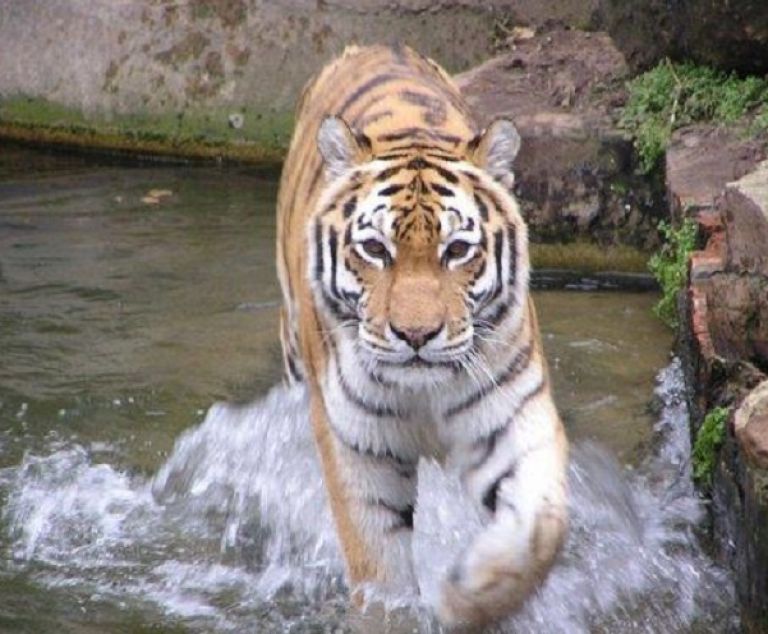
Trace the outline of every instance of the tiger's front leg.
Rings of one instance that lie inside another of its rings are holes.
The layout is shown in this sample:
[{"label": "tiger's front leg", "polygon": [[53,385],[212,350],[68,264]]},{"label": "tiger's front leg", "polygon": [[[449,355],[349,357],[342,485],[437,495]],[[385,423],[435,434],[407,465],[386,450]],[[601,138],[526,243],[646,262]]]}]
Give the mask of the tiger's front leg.
[{"label": "tiger's front leg", "polygon": [[486,508],[491,517],[490,523],[477,536],[453,567],[449,577],[443,581],[441,601],[438,610],[441,621],[450,628],[476,627],[492,623],[515,612],[544,580],[563,544],[567,529],[566,473],[567,459],[567,443],[563,429],[553,405],[548,398],[525,405],[516,417],[487,436],[475,441],[467,452],[463,473],[464,482],[473,497]]},{"label": "tiger's front leg", "polygon": [[322,464],[327,492],[346,565],[349,584],[358,601],[363,599],[364,584],[371,582],[385,591],[408,591],[415,588],[411,551],[411,538],[416,490],[416,462],[400,456],[385,447],[369,445],[365,437],[354,433],[355,425],[329,416],[322,393],[316,389],[310,398],[313,429]]}]

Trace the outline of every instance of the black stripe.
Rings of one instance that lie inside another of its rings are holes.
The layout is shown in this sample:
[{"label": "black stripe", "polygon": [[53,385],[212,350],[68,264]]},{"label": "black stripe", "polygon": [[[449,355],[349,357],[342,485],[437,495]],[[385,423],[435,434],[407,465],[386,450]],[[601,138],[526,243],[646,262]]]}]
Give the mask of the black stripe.
[{"label": "black stripe", "polygon": [[340,301],[334,298],[327,293],[323,286],[321,289],[321,295],[329,311],[334,317],[339,322],[357,318],[357,315]]},{"label": "black stripe", "polygon": [[349,218],[356,209],[357,202],[357,198],[354,194],[350,199],[345,202],[343,206],[343,216],[345,219]]},{"label": "black stripe", "polygon": [[[356,118],[351,122],[359,128],[363,129],[379,120],[393,116],[392,110],[384,110],[364,115],[362,118]],[[369,108],[362,108],[361,114],[367,112]],[[374,104],[371,104],[372,107]]]},{"label": "black stripe", "polygon": [[438,153],[427,153],[426,155],[431,158],[433,158],[441,161],[450,162],[458,162],[462,160],[457,157],[449,155]]},{"label": "black stripe", "polygon": [[349,305],[355,305],[360,299],[361,293],[355,291],[351,291],[343,290],[342,295],[345,302]]},{"label": "black stripe", "polygon": [[328,245],[331,261],[331,292],[332,296],[338,299],[342,299],[338,289],[336,277],[337,277],[337,259],[338,237],[338,233],[336,229],[329,226]]},{"label": "black stripe", "polygon": [[496,479],[483,496],[482,501],[483,505],[492,513],[495,513],[497,504],[498,491],[503,480],[514,476],[515,470],[515,466],[513,466],[503,473]]},{"label": "black stripe", "polygon": [[490,324],[495,325],[499,324],[506,316],[509,310],[511,302],[501,302],[490,317],[483,319]]},{"label": "black stripe", "polygon": [[437,183],[431,183],[430,188],[440,195],[446,197],[454,197],[454,192],[450,189]]},{"label": "black stripe", "polygon": [[487,221],[489,217],[488,208],[484,201],[480,197],[476,192],[474,195],[474,201],[480,213],[482,220]]},{"label": "black stripe", "polygon": [[396,469],[398,474],[404,477],[412,477],[415,473],[416,466],[414,462],[396,455],[388,448],[377,451],[370,447],[362,447],[356,442],[349,439],[335,426],[331,420],[330,426],[336,439],[346,448],[362,456],[378,460],[383,460],[394,463],[393,465]]},{"label": "black stripe", "polygon": [[476,304],[474,305],[478,305],[484,294],[485,293],[477,293],[471,290],[469,290],[467,294],[470,299]]},{"label": "black stripe", "polygon": [[436,95],[423,93],[410,90],[402,90],[399,97],[411,105],[415,105],[423,109],[422,116],[424,123],[434,126],[442,126],[445,122],[447,115],[447,110],[446,103]]},{"label": "black stripe", "polygon": [[409,161],[406,167],[412,170],[421,170],[432,165],[426,161],[425,161],[423,157],[417,157]]},{"label": "black stripe", "polygon": [[[439,132],[440,131],[426,129],[417,127],[410,127],[397,130],[397,131],[379,136],[378,140],[384,142],[391,142],[401,140],[408,138],[426,138],[437,141],[441,141],[453,145],[457,145],[462,139],[456,136]],[[437,150],[446,149],[434,146],[425,146],[423,147]]]},{"label": "black stripe", "polygon": [[425,129],[414,127],[402,129],[394,132],[378,136],[378,140],[384,142],[389,142],[401,140],[412,137],[424,135]]},{"label": "black stripe", "polygon": [[496,388],[500,387],[516,377],[529,366],[532,355],[532,346],[529,341],[524,347],[517,351],[510,361],[500,374],[496,375],[492,382],[487,383],[464,400],[447,410],[445,417],[450,418],[464,411],[477,403]]},{"label": "black stripe", "polygon": [[338,351],[334,341],[331,339],[332,352],[334,357],[336,373],[339,384],[345,397],[353,404],[366,413],[380,418],[387,417],[399,417],[400,415],[396,410],[382,405],[369,403],[353,391],[351,387],[348,383],[342,371]]},{"label": "black stripe", "polygon": [[347,382],[342,372],[337,358],[336,365],[337,377],[344,396],[359,409],[370,415],[380,418],[388,417],[395,418],[400,415],[396,410],[380,404],[374,404],[370,403],[355,393]]},{"label": "black stripe", "polygon": [[413,529],[413,523],[414,507],[412,504],[407,506],[404,508],[398,508],[382,500],[377,500],[375,503],[396,515],[397,515],[400,520],[401,524],[398,528],[402,528]]},{"label": "black stripe", "polygon": [[385,161],[394,160],[405,158],[409,155],[405,152],[395,153],[391,153],[380,155],[375,155],[372,160],[381,160]]},{"label": "black stripe", "polygon": [[376,87],[392,82],[400,78],[400,76],[395,74],[388,73],[372,77],[356,89],[349,96],[344,102],[339,109],[338,114],[343,115],[362,97]]},{"label": "black stripe", "polygon": [[315,222],[314,232],[315,252],[315,269],[314,274],[316,280],[321,281],[324,271],[323,245],[322,234],[322,226],[319,220]]},{"label": "black stripe", "polygon": [[375,179],[378,183],[389,179],[398,173],[403,169],[403,165],[397,165],[385,169],[376,176]]},{"label": "black stripe", "polygon": [[361,132],[357,132],[355,136],[358,145],[366,151],[370,151],[372,148],[372,144],[370,139],[365,133]]},{"label": "black stripe", "polygon": [[368,377],[371,382],[376,383],[383,387],[390,388],[394,388],[395,384],[385,379],[379,375],[369,371],[368,373]]},{"label": "black stripe", "polygon": [[440,141],[444,141],[453,145],[458,145],[462,140],[461,138],[456,136],[438,132],[436,131],[432,131],[432,135]]},{"label": "black stripe", "polygon": [[480,459],[476,460],[465,472],[475,471],[482,467],[490,457],[494,451],[499,437],[507,431],[513,419],[508,418],[503,425],[493,431],[486,437],[475,442],[475,446],[485,444],[485,448]]},{"label": "black stripe", "polygon": [[514,285],[516,278],[517,253],[516,234],[516,229],[513,225],[509,225],[507,230],[510,254],[509,281],[511,285]]},{"label": "black stripe", "polygon": [[447,181],[452,184],[457,184],[459,180],[457,176],[448,170],[438,165],[431,164],[432,168],[437,171],[439,175]]},{"label": "black stripe", "polygon": [[399,192],[405,188],[405,185],[399,184],[393,184],[381,189],[378,193],[378,195],[383,196],[390,196],[395,194]]},{"label": "black stripe", "polygon": [[442,152],[446,151],[446,148],[438,145],[432,145],[420,141],[418,142],[413,142],[403,145],[399,145],[388,148],[388,151],[395,152],[403,151],[404,152],[411,152],[422,151],[426,153],[431,152]]},{"label": "black stripe", "polygon": [[303,381],[303,375],[299,371],[294,358],[293,359],[293,354],[289,353],[285,355],[286,365],[288,372],[290,376],[295,382],[299,382]]},{"label": "black stripe", "polygon": [[[514,463],[501,474],[494,481],[483,496],[482,499],[483,504],[493,513],[496,511],[498,499],[498,491],[502,482],[506,479],[515,477],[516,472],[519,464],[526,459],[533,453],[540,450],[545,446],[550,444],[551,440],[547,440],[527,449],[515,458]],[[506,508],[514,508],[514,504],[507,502]]]},{"label": "black stripe", "polygon": [[502,266],[503,244],[503,234],[502,230],[498,230],[493,234],[494,244],[494,251],[496,275],[494,290],[489,300],[492,301],[499,296],[503,287]]}]

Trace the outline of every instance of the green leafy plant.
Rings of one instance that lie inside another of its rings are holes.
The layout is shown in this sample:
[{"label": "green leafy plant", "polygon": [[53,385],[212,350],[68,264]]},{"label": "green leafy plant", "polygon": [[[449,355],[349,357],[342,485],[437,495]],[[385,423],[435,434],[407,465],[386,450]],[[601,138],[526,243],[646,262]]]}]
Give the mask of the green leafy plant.
[{"label": "green leafy plant", "polygon": [[640,158],[641,168],[647,174],[655,169],[664,153],[672,133],[677,128],[697,122],[733,123],[747,115],[756,115],[753,124],[762,129],[768,128],[768,79],[751,76],[742,78],[733,73],[726,73],[710,68],[687,63],[673,63],[667,60],[650,70],[636,77],[628,83],[629,99],[622,112],[620,123],[622,127],[631,133]]},{"label": "green leafy plant", "polygon": [[711,484],[719,450],[725,440],[726,423],[728,415],[728,409],[724,407],[716,407],[707,413],[697,434],[692,454],[693,474],[695,481],[701,485],[707,486]]},{"label": "green leafy plant", "polygon": [[664,221],[659,222],[658,228],[664,239],[664,243],[658,252],[651,256],[648,263],[648,267],[659,283],[662,291],[662,297],[654,308],[655,314],[672,328],[676,328],[679,324],[677,308],[677,297],[679,292],[685,285],[687,278],[687,264],[690,253],[695,249],[697,230],[697,226],[694,220],[688,218],[677,228]]}]

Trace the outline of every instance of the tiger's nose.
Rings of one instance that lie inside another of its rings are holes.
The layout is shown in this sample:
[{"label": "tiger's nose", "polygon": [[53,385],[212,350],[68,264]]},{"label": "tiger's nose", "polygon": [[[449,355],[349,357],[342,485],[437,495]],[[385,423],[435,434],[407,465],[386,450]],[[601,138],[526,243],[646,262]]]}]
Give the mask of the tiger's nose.
[{"label": "tiger's nose", "polygon": [[436,337],[442,329],[443,324],[432,330],[425,328],[406,328],[400,329],[390,322],[390,327],[394,335],[407,343],[415,350],[417,350],[424,346],[427,342]]}]

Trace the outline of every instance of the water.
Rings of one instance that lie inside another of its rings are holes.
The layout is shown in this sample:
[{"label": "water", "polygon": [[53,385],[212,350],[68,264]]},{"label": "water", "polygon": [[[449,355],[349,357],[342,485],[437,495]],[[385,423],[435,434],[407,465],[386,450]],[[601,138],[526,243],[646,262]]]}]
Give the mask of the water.
[{"label": "water", "polygon": [[[426,461],[421,466],[414,544],[422,600],[407,589],[401,601],[411,606],[386,619],[363,620],[348,612],[339,556],[307,427],[305,394],[275,387],[281,369],[276,334],[277,292],[273,264],[275,174],[183,167],[129,167],[7,149],[0,151],[0,619],[0,632],[237,632],[438,631],[427,615],[443,566],[480,525],[452,476]],[[656,371],[667,365],[668,336],[648,312],[655,298],[649,295],[546,292],[536,295],[559,404],[575,446],[571,474],[573,524],[564,556],[538,597],[504,632],[722,632],[735,627],[731,580],[701,552],[695,534],[703,516],[690,483],[686,423],[679,369],[673,362],[658,378],[656,408],[650,407]],[[174,192],[156,206],[140,200],[153,187]]]}]

